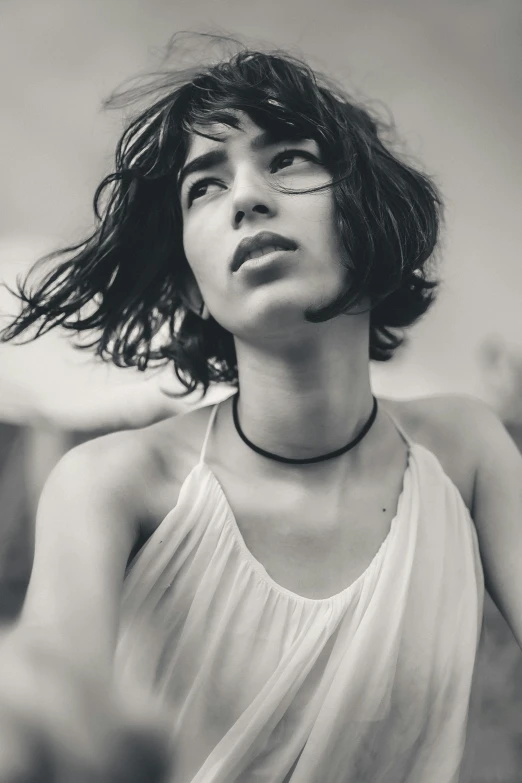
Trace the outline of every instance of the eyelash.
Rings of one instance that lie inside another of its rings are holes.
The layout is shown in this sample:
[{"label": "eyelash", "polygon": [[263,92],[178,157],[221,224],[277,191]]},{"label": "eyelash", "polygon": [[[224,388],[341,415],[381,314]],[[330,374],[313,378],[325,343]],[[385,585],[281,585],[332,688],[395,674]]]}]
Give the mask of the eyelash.
[{"label": "eyelash", "polygon": [[[271,173],[273,173],[272,168],[275,162],[290,156],[298,155],[308,160],[318,163],[317,157],[306,151],[298,149],[288,149],[277,153],[271,161],[270,168]],[[187,197],[188,207],[194,202],[194,193],[198,187],[208,184],[220,183],[216,178],[205,177],[193,183],[188,190]]]}]

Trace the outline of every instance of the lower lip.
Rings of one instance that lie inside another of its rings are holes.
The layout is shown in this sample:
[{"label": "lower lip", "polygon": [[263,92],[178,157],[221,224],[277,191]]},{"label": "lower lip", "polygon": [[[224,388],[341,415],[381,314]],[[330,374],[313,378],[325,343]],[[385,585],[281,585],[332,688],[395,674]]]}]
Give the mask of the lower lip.
[{"label": "lower lip", "polygon": [[257,257],[249,258],[241,264],[237,271],[251,269],[260,269],[270,265],[282,257],[294,252],[293,250],[276,250]]}]

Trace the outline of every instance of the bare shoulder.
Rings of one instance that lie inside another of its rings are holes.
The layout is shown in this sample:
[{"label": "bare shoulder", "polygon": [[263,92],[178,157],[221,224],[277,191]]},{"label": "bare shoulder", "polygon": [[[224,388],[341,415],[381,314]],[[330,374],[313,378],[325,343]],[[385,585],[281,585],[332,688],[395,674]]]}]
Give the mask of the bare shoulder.
[{"label": "bare shoulder", "polygon": [[387,409],[413,441],[425,447],[435,455],[446,472],[459,489],[466,505],[471,509],[473,501],[473,490],[480,457],[487,443],[487,435],[491,428],[499,425],[498,418],[487,404],[472,396],[452,394],[442,394],[409,400],[382,400],[383,406]]},{"label": "bare shoulder", "polygon": [[182,480],[198,460],[208,424],[213,405],[209,404],[179,414],[149,426],[138,432],[151,458],[155,461],[156,469],[160,475],[172,478],[174,474]]},{"label": "bare shoulder", "polygon": [[55,468],[54,485],[75,484],[81,492],[104,502],[111,510],[111,519],[122,519],[126,530],[133,542],[132,554],[141,546],[176,504],[183,481],[197,462],[210,414],[210,405],[176,415],[146,427],[112,432],[89,440],[68,451]]},{"label": "bare shoulder", "polygon": [[108,433],[84,442],[70,450],[61,461],[64,470],[79,477],[84,476],[94,491],[112,497],[115,501],[120,500],[132,508],[138,509],[141,499],[149,486],[151,467],[151,446],[144,430],[125,430]]},{"label": "bare shoulder", "polygon": [[209,404],[174,416],[141,429],[120,434],[130,436],[127,440],[129,451],[132,456],[132,471],[143,500],[143,519],[141,525],[145,539],[175,506],[183,483],[198,461],[213,406]]},{"label": "bare shoulder", "polygon": [[109,483],[123,479],[128,475],[133,482],[149,484],[167,475],[172,476],[173,472],[182,472],[185,465],[197,460],[209,417],[211,406],[205,406],[175,415],[144,427],[112,432],[85,442],[71,450],[71,455],[76,454],[77,458],[91,463],[101,481],[104,476]]},{"label": "bare shoulder", "polygon": [[407,429],[408,433],[422,437],[429,436],[436,439],[440,435],[446,436],[452,435],[458,439],[471,439],[476,431],[477,426],[481,427],[495,415],[490,407],[478,398],[466,395],[452,394],[438,394],[426,397],[402,400],[394,400],[383,398],[382,402],[400,421]]}]

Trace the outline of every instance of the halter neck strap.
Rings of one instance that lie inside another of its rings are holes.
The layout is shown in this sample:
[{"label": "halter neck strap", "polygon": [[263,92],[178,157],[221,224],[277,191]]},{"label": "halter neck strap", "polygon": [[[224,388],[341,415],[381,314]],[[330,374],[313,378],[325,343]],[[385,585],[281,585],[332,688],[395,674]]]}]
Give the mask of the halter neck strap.
[{"label": "halter neck strap", "polygon": [[199,464],[205,462],[205,458],[209,439],[217,411],[220,404],[219,402],[214,404],[213,408],[210,414],[209,420],[206,428],[206,432],[200,454]]},{"label": "halter neck strap", "polygon": [[390,412],[387,406],[383,406],[386,413],[391,420],[398,432],[409,448],[413,447],[413,442],[410,437],[399,423],[395,415]]}]

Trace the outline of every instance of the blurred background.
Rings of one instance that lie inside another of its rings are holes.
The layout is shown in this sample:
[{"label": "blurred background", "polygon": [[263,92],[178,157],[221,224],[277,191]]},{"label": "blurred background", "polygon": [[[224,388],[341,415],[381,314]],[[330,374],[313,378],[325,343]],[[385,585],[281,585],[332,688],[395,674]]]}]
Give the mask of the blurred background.
[{"label": "blurred background", "polygon": [[[92,226],[92,195],[101,178],[111,169],[114,147],[123,127],[123,115],[100,111],[101,101],[126,78],[156,67],[170,36],[181,29],[237,34],[245,43],[284,48],[338,79],[354,96],[391,109],[403,147],[434,176],[445,196],[447,221],[440,254],[444,284],[435,307],[412,331],[407,345],[390,364],[373,367],[374,389],[391,398],[455,392],[479,396],[497,410],[516,442],[522,447],[522,266],[520,254],[522,99],[522,3],[518,0],[396,0],[392,4],[383,0],[266,0],[262,5],[233,0],[4,0],[0,4],[0,161],[0,282],[10,283],[43,254],[85,236]],[[34,511],[44,480],[57,460],[72,445],[112,427],[123,427],[202,403],[195,397],[176,404],[161,392],[177,387],[169,372],[143,374],[99,364],[89,355],[75,351],[64,334],[50,334],[27,346],[0,345],[0,620],[16,616],[22,602],[31,566]],[[522,654],[492,602],[487,597],[484,634],[479,657],[466,761],[473,783],[522,782]],[[4,289],[0,292],[0,313],[7,315],[17,307]],[[228,389],[213,389],[205,404],[228,394]]]}]

